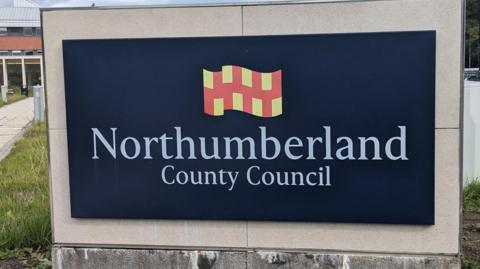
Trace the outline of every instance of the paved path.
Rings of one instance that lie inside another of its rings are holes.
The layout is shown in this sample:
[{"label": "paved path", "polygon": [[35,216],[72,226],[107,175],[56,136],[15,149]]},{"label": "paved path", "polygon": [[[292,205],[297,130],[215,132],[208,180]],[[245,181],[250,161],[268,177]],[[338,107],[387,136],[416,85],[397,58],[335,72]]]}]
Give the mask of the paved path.
[{"label": "paved path", "polygon": [[30,123],[33,119],[34,113],[33,101],[33,97],[30,97],[23,100],[10,104],[0,107],[0,160],[2,160],[10,151],[14,144],[22,135],[25,129]]}]

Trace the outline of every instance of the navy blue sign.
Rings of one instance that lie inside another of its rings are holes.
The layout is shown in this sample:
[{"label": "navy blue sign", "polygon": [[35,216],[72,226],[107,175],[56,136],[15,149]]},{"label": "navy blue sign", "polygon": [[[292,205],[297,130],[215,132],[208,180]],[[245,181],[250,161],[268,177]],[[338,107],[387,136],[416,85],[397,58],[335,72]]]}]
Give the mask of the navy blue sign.
[{"label": "navy blue sign", "polygon": [[77,218],[215,219],[220,220],[261,220],[415,224],[434,224],[434,163],[435,31],[417,32],[237,37],[170,38],[109,40],[67,40],[63,42],[70,182],[71,216]]}]

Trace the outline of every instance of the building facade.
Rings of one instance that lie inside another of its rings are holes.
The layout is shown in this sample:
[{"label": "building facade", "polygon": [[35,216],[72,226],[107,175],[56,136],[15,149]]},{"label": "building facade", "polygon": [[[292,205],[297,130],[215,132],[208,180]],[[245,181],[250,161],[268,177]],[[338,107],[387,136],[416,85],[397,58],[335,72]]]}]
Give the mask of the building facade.
[{"label": "building facade", "polygon": [[2,68],[1,77],[2,85],[9,87],[13,85],[27,87],[39,84],[43,84],[43,71],[41,53],[42,55],[42,49],[39,5],[30,0],[14,0],[12,7],[6,7],[0,8],[0,57]]}]

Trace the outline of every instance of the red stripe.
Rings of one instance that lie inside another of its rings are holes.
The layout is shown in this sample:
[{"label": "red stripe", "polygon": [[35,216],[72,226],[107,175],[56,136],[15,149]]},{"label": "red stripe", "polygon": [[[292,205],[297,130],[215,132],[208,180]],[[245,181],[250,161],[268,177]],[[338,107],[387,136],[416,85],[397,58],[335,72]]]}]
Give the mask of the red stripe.
[{"label": "red stripe", "polygon": [[210,94],[212,91],[212,89],[207,89],[209,88],[204,87],[204,111],[205,113],[210,115],[214,115],[213,100],[213,98],[212,94]]}]

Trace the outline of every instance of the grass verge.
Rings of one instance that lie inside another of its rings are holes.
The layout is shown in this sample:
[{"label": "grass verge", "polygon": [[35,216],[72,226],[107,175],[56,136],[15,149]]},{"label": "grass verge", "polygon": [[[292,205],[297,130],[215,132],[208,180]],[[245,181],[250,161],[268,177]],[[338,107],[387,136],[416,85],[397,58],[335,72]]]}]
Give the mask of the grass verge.
[{"label": "grass verge", "polygon": [[478,178],[468,180],[468,183],[464,186],[463,195],[463,202],[464,210],[467,211],[480,211],[480,181]]},{"label": "grass verge", "polygon": [[52,265],[50,252],[37,252],[29,248],[24,248],[20,249],[17,249],[0,251],[0,268],[5,269],[16,269],[27,268],[44,269],[48,269],[52,268]]},{"label": "grass verge", "polygon": [[[45,124],[34,125],[27,131],[22,139],[17,142],[11,152],[4,160],[0,161],[0,268],[10,268],[6,262],[13,258],[17,261],[24,259],[27,264],[32,262],[30,258],[37,259],[32,263],[40,263],[46,254],[41,254],[49,251],[51,244],[51,235],[47,159],[47,149],[46,128]],[[10,267],[13,268],[32,268],[31,267]]]},{"label": "grass verge", "polygon": [[463,204],[464,210],[463,219],[464,217],[463,226],[463,245],[464,257],[462,260],[462,269],[480,269],[480,180],[477,178],[467,179],[463,191]]}]

